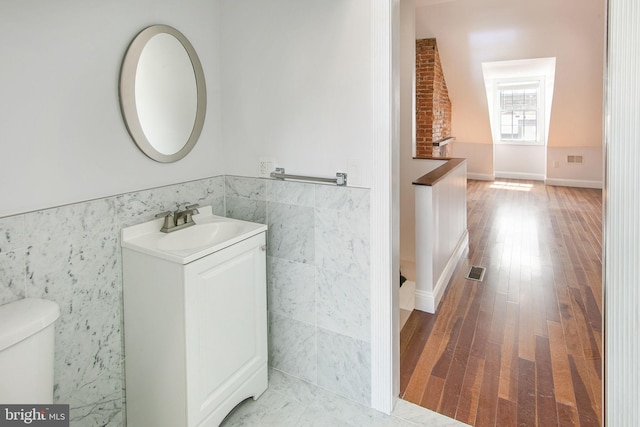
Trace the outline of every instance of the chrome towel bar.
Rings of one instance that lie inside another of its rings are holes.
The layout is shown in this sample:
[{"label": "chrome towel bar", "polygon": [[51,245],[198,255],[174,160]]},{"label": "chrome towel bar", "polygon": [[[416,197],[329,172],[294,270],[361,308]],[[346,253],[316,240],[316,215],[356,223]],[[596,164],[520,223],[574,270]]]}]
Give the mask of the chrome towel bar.
[{"label": "chrome towel bar", "polygon": [[284,168],[276,168],[276,170],[269,175],[273,178],[279,179],[283,180],[288,179],[319,182],[333,183],[339,186],[347,186],[347,173],[337,172],[336,174],[336,178],[332,178],[316,177],[290,174],[286,174]]}]

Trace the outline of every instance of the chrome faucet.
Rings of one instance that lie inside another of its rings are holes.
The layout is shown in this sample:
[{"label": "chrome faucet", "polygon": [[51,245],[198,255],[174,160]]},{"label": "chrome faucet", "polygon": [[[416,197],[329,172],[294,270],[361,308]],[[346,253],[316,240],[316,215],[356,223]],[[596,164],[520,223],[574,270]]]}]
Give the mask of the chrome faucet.
[{"label": "chrome faucet", "polygon": [[199,213],[198,209],[199,205],[197,204],[186,205],[184,210],[180,210],[179,205],[177,211],[165,211],[154,216],[157,218],[164,217],[164,223],[160,230],[162,232],[168,233],[182,229],[190,226],[195,225],[192,216]]}]

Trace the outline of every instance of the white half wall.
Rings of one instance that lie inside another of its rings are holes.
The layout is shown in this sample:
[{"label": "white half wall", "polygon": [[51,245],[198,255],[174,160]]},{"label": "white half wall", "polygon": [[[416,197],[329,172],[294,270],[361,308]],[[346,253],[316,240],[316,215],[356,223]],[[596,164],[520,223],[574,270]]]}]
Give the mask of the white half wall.
[{"label": "white half wall", "polygon": [[445,164],[446,160],[417,159],[413,159],[403,156],[401,160],[400,175],[400,210],[401,214],[400,227],[400,265],[402,273],[410,280],[415,280],[416,246],[416,238],[415,187],[412,183],[417,179],[435,169],[439,166]]},{"label": "white half wall", "polygon": [[467,228],[467,182],[466,165],[463,163],[451,171],[433,186],[415,185],[416,235],[416,309],[431,313],[435,313],[441,298],[450,281],[459,260],[468,248],[469,239]]},{"label": "white half wall", "polygon": [[[0,216],[14,214],[222,174],[224,170],[220,115],[219,0],[192,0],[188,6],[177,0],[106,2],[32,0],[28,3],[10,0],[0,2],[0,55],[2,62],[0,69],[0,138],[3,148],[0,164]],[[180,30],[192,43],[203,65],[207,87],[208,105],[206,120],[199,142],[189,155],[177,163],[162,164],[149,159],[137,148],[127,132],[120,112],[118,86],[121,62],[130,43],[136,34],[148,26],[157,23],[169,24]]]}]

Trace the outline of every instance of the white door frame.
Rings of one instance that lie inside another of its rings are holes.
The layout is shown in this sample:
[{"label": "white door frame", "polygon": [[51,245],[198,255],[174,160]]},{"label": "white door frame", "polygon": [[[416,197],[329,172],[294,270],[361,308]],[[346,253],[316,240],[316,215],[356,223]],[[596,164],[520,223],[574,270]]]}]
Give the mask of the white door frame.
[{"label": "white door frame", "polygon": [[374,173],[371,196],[371,408],[390,414],[399,394],[399,308],[398,304],[399,274],[399,76],[399,0],[374,0],[372,8],[373,108],[373,128],[372,161]]}]

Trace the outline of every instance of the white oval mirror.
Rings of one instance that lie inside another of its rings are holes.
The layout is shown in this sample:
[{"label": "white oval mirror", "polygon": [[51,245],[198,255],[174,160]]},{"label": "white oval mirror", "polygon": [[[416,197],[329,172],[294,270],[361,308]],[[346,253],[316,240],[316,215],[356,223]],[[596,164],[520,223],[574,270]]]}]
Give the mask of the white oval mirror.
[{"label": "white oval mirror", "polygon": [[206,87],[202,67],[194,48],[184,36],[174,28],[164,25],[155,25],[147,28],[137,35],[129,47],[123,62],[120,79],[120,99],[123,116],[128,130],[138,147],[149,157],[160,162],[171,162],[179,160],[189,153],[197,141],[203,128],[206,109]]}]

